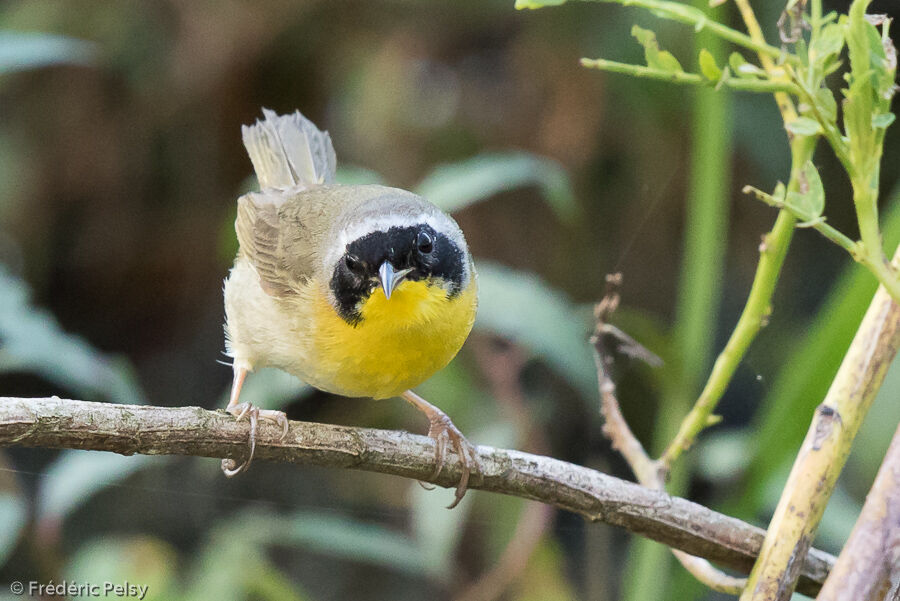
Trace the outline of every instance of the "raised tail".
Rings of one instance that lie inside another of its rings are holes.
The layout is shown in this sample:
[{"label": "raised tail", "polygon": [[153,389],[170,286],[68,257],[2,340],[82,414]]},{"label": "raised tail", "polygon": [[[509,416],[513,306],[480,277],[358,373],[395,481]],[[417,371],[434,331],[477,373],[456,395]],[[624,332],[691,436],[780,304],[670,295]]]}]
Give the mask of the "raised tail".
[{"label": "raised tail", "polygon": [[264,117],[251,126],[242,126],[243,141],[253,164],[261,189],[289,187],[299,185],[307,187],[333,182],[336,168],[336,156],[329,134],[320,130],[297,110],[291,115],[278,116],[274,111],[263,108]]}]

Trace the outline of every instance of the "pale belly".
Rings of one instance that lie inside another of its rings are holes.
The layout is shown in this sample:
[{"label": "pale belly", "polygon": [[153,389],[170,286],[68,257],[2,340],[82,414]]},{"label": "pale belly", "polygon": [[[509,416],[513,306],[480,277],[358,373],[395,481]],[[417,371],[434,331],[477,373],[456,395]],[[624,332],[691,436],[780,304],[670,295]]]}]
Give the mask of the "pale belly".
[{"label": "pale belly", "polygon": [[458,352],[472,328],[477,302],[476,285],[449,300],[440,289],[420,282],[402,282],[388,300],[378,288],[362,308],[363,321],[354,327],[339,317],[322,290],[313,284],[303,291],[301,299],[288,303],[271,298],[258,286],[258,277],[248,265],[236,265],[226,285],[227,347],[237,366],[251,369],[268,366],[281,368],[316,388],[346,396],[364,396],[378,399],[392,397],[420,384],[446,365]]}]

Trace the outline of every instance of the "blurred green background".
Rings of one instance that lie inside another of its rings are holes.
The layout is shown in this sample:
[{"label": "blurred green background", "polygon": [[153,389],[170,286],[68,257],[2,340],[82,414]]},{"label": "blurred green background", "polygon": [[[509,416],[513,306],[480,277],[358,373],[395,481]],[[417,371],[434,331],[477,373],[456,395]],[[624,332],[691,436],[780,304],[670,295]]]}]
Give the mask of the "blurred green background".
[{"label": "blurred green background", "polygon": [[[235,199],[253,184],[239,131],[265,108],[302,112],[333,136],[343,182],[378,181],[418,191],[452,211],[465,232],[480,271],[481,307],[476,330],[456,360],[419,390],[448,412],[473,442],[516,447],[631,477],[602,435],[588,340],[591,303],[602,295],[604,274],[620,269],[626,278],[617,323],[667,361],[661,370],[623,363],[618,374],[622,407],[641,440],[658,451],[694,398],[743,305],[754,272],[760,238],[774,223],[774,211],[738,193],[744,183],[771,190],[790,168],[785,136],[771,97],[689,89],[582,69],[580,56],[642,62],[642,48],[629,36],[633,22],[651,28],[687,68],[696,69],[697,42],[691,30],[616,5],[579,3],[538,11],[514,11],[511,0],[441,2],[400,0],[166,2],[21,0],[0,3],[0,394],[223,408],[231,374],[222,364],[222,282],[233,260]],[[664,548],[538,505],[473,490],[455,511],[444,510],[452,491],[423,491],[413,482],[380,475],[258,463],[246,474],[228,481],[215,460],[8,449],[0,457],[0,600],[11,581],[125,582],[147,585],[152,600],[596,600],[715,599],[675,565]],[[775,298],[773,315],[741,366],[720,407],[724,422],[704,435],[673,482],[672,491],[764,526],[794,455],[875,287],[874,279],[814,232],[797,232]],[[298,419],[425,432],[421,416],[400,401],[349,400],[312,392],[281,372],[265,371],[250,376],[243,397]],[[864,427],[821,528],[818,546],[836,552],[849,532],[900,415],[900,370],[893,369]],[[828,222],[855,236],[848,181],[823,147],[815,159],[826,186]],[[889,253],[900,240],[897,136],[889,130],[883,169],[883,226]],[[779,2],[759,3],[759,19],[775,44]],[[732,7],[724,6],[717,17],[739,27]],[[883,2],[871,11],[898,13],[896,4]]]}]

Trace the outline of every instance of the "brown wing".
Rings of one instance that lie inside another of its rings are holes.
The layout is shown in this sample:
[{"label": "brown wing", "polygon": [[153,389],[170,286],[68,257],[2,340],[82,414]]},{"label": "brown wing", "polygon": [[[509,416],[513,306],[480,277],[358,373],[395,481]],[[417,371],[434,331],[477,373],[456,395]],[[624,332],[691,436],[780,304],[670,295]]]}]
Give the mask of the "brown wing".
[{"label": "brown wing", "polygon": [[289,197],[284,197],[284,192],[268,191],[261,193],[251,193],[239,198],[235,226],[242,253],[249,259],[259,274],[261,286],[268,295],[278,297],[292,296],[312,275],[316,267],[317,248],[323,229],[324,207],[317,194],[296,193]]}]

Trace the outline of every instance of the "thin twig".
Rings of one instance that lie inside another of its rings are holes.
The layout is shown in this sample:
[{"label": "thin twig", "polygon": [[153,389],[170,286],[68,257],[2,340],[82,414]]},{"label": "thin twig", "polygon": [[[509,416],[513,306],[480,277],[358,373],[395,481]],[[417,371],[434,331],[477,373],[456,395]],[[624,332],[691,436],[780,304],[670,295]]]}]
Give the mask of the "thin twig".
[{"label": "thin twig", "polygon": [[[737,570],[748,571],[765,537],[762,530],[689,501],[659,492],[580,466],[546,457],[480,445],[477,450],[482,473],[470,481],[469,487],[543,502],[581,515],[590,520],[614,525]],[[124,454],[167,454],[242,459],[247,451],[248,425],[221,411],[210,411],[195,407],[175,408],[111,404],[49,398],[31,399],[0,397],[0,446],[83,449],[109,451]],[[455,487],[460,475],[459,462],[451,452],[440,475],[433,478],[435,455],[433,439],[404,432],[377,430],[291,421],[288,436],[280,441],[280,431],[274,424],[261,424],[255,459],[377,472],[432,482],[443,487]],[[803,565],[800,591],[815,595],[836,558],[814,549]]]},{"label": "thin twig", "polygon": [[[610,440],[613,447],[623,455],[639,482],[645,487],[665,491],[665,470],[661,463],[651,459],[624,419],[615,392],[615,386],[608,369],[614,359],[605,342],[609,335],[616,336],[616,342],[620,343],[619,334],[612,334],[607,321],[619,304],[619,290],[622,274],[607,275],[607,293],[595,308],[595,332],[591,338],[597,371],[601,403],[601,412],[604,418],[603,432]],[[673,554],[688,572],[711,589],[736,596],[743,590],[746,580],[733,577],[715,568],[706,560],[672,548]],[[637,343],[629,339],[627,343],[631,346]]]}]

